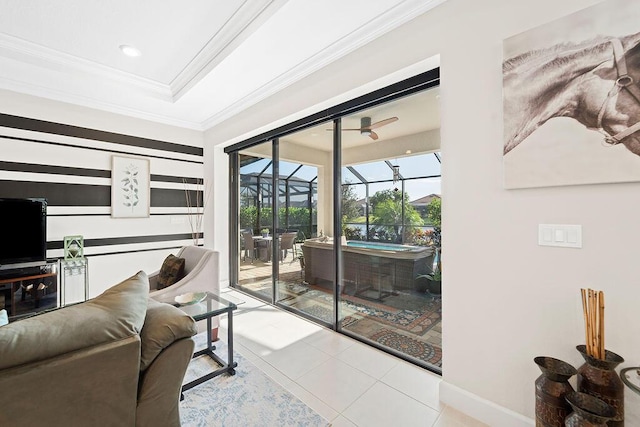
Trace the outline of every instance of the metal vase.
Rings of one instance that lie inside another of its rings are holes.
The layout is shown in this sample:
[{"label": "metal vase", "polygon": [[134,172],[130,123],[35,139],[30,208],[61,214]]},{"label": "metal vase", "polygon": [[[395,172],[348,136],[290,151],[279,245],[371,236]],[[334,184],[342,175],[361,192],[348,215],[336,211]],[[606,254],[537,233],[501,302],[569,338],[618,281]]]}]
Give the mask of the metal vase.
[{"label": "metal vase", "polygon": [[607,422],[611,420],[615,416],[616,410],[612,406],[597,398],[587,394],[579,392],[571,392],[566,395],[566,401],[570,404],[573,411],[565,420],[565,427],[608,427]]},{"label": "metal vase", "polygon": [[608,350],[605,350],[605,360],[601,360],[593,357],[587,354],[585,345],[577,345],[577,349],[586,362],[577,370],[577,388],[579,392],[585,393],[600,399],[611,406],[615,409],[615,414],[607,425],[610,427],[624,427],[624,385],[622,381],[615,370],[616,366],[625,361],[622,357]]},{"label": "metal vase", "polygon": [[537,357],[533,359],[542,372],[535,382],[535,390],[536,402],[535,409],[536,427],[562,427],[567,416],[572,412],[572,408],[565,398],[568,393],[574,392],[573,388],[568,381],[571,377],[577,373],[576,369],[566,362],[550,357]]}]

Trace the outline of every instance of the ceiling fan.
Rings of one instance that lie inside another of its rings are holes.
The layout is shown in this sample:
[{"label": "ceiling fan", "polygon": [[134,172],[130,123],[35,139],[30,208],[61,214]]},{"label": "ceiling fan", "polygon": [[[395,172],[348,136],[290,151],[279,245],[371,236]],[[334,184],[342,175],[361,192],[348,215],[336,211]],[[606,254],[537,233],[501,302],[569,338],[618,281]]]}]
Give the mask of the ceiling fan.
[{"label": "ceiling fan", "polygon": [[369,136],[372,140],[377,140],[378,136],[373,130],[389,124],[399,120],[398,117],[394,117],[388,118],[371,124],[371,117],[361,117],[361,126],[358,128],[353,128],[341,129],[344,131],[359,131],[361,135]]}]

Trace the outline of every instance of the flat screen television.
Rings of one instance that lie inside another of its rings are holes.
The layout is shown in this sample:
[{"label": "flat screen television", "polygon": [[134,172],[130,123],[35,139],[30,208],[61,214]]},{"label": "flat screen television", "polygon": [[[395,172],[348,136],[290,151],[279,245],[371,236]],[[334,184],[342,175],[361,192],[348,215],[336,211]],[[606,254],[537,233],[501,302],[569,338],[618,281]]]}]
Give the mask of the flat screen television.
[{"label": "flat screen television", "polygon": [[2,239],[0,246],[0,270],[25,267],[39,265],[46,261],[46,234],[47,212],[47,201],[43,198],[16,199],[12,198],[0,198],[0,235]]}]

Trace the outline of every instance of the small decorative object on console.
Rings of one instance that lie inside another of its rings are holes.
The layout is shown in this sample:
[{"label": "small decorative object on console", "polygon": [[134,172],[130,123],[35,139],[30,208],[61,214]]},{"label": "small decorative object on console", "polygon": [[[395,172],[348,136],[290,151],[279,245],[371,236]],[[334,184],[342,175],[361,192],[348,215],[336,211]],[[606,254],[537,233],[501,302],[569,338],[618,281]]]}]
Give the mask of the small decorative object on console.
[{"label": "small decorative object on console", "polygon": [[84,246],[83,236],[79,235],[74,236],[64,236],[64,259],[67,260],[80,258],[84,258],[83,250]]}]

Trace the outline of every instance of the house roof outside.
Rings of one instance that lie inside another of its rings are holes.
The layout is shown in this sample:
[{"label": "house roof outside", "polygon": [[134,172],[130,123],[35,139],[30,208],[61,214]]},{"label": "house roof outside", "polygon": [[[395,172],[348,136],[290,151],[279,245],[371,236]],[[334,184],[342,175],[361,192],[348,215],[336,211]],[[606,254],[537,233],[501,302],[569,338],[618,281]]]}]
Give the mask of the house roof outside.
[{"label": "house roof outside", "polygon": [[418,199],[408,202],[413,206],[426,206],[430,204],[433,199],[441,199],[441,196],[437,194],[429,194],[431,195],[424,196]]}]

